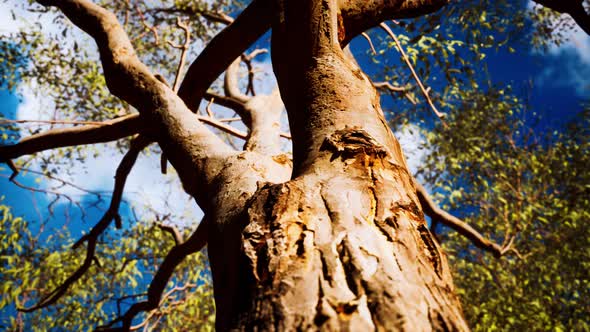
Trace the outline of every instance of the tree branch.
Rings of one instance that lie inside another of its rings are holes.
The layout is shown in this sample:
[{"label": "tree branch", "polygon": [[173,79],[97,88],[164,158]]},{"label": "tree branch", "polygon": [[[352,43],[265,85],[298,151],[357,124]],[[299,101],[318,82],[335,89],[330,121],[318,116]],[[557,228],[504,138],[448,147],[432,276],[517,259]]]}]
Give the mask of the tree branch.
[{"label": "tree branch", "polygon": [[95,251],[99,236],[103,233],[113,220],[120,222],[120,217],[118,213],[119,208],[122,198],[125,184],[127,177],[135,163],[140,152],[152,142],[145,136],[138,136],[132,143],[130,149],[124,157],[117,169],[115,177],[115,183],[110,205],[108,209],[103,216],[87,235],[84,236],[73,245],[73,249],[79,247],[82,243],[87,242],[86,256],[82,265],[59,286],[51,292],[43,297],[38,303],[30,307],[18,308],[19,311],[26,312],[31,312],[48,306],[56,302],[66,293],[70,286],[82,277],[89,269],[95,259]]},{"label": "tree branch", "polygon": [[497,257],[499,257],[509,252],[514,252],[519,258],[521,254],[512,246],[514,238],[508,241],[506,245],[502,247],[499,245],[485,238],[477,231],[465,222],[441,209],[436,205],[423,186],[414,180],[414,182],[419,200],[425,214],[431,217],[434,222],[439,222],[451,228],[470,240],[475,246],[483,250],[489,251]]},{"label": "tree branch", "polygon": [[161,224],[156,225],[163,231],[164,231],[170,234],[173,238],[175,242],[175,245],[179,245],[183,243],[184,241],[182,235],[176,227],[169,225]]},{"label": "tree branch", "polygon": [[[136,316],[142,312],[149,311],[157,308],[160,304],[162,296],[167,284],[175,269],[187,256],[202,249],[207,242],[209,223],[209,219],[205,216],[194,233],[184,242],[173,247],[167,255],[153,278],[148,290],[148,300],[136,303],[130,307],[126,313],[122,316],[109,323],[108,325],[97,328],[98,331],[129,331],[133,320]],[[123,326],[120,328],[111,328],[115,323],[122,322]]]},{"label": "tree branch", "polygon": [[133,114],[106,121],[100,124],[96,124],[67,128],[52,129],[41,133],[29,136],[23,139],[16,144],[12,145],[0,146],[0,160],[5,162],[8,160],[50,149],[71,146],[90,144],[101,143],[117,140],[138,133],[141,121],[138,114]]},{"label": "tree branch", "polygon": [[176,93],[154,75],[137,57],[130,41],[114,14],[88,0],[38,0],[41,4],[58,7],[72,22],[93,37],[98,46],[107,84],[111,92],[129,103],[142,113],[147,121],[155,127],[156,139],[162,149],[177,171],[186,191],[196,195],[198,186],[208,181],[205,169],[209,158],[222,158],[233,151],[223,140],[210,131],[207,127],[197,120]]},{"label": "tree branch", "polygon": [[224,78],[224,91],[225,95],[238,101],[242,103],[246,103],[251,98],[240,91],[238,82],[239,82],[238,72],[241,61],[241,56],[235,59],[228,67]]},{"label": "tree branch", "polygon": [[365,31],[380,24],[386,20],[393,19],[412,18],[422,16],[437,11],[449,2],[448,0],[423,0],[419,1],[401,0],[338,0],[345,30],[344,35],[341,41],[341,45],[346,45],[355,37]]},{"label": "tree branch", "polygon": [[207,90],[215,79],[238,57],[253,43],[270,28],[271,20],[271,14],[270,5],[268,0],[254,0],[236,19],[236,20],[215,36],[212,40],[198,57],[191,65],[179,90],[179,95],[193,112],[197,111],[200,103]]},{"label": "tree branch", "polygon": [[197,8],[189,7],[183,8],[171,7],[166,8],[154,8],[147,11],[155,14],[159,13],[176,14],[183,14],[192,16],[201,15],[208,20],[212,22],[225,24],[228,25],[233,22],[233,18],[230,16],[222,12],[217,12],[206,10],[201,10]]},{"label": "tree branch", "polygon": [[384,23],[379,24],[394,41],[399,52],[401,53],[402,57],[408,66],[413,76],[421,90],[427,101],[429,105],[435,114],[442,122],[445,127],[448,127],[443,119],[445,114],[439,112],[433,102],[429,95],[429,89],[426,89],[423,84],[419,77],[415,71],[410,61],[402,47],[402,46],[398,39],[388,26]]}]

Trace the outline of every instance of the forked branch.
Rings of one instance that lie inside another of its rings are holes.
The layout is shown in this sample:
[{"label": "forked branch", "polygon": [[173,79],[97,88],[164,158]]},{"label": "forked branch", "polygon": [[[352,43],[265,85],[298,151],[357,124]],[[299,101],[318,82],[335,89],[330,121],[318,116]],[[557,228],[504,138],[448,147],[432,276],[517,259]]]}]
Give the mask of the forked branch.
[{"label": "forked branch", "polygon": [[497,257],[500,257],[511,251],[520,258],[521,256],[519,252],[513,246],[514,236],[502,246],[487,239],[468,224],[456,217],[441,209],[434,202],[423,186],[416,181],[414,181],[417,190],[417,194],[425,214],[431,217],[434,222],[439,222],[451,228],[467,238],[477,247],[483,250],[489,251]]},{"label": "forked branch", "polygon": [[191,65],[183,81],[179,90],[179,95],[191,110],[196,113],[200,103],[204,95],[215,79],[238,57],[253,43],[269,29],[271,24],[271,16],[270,1],[266,0],[254,0],[234,21],[212,39],[205,49]]}]

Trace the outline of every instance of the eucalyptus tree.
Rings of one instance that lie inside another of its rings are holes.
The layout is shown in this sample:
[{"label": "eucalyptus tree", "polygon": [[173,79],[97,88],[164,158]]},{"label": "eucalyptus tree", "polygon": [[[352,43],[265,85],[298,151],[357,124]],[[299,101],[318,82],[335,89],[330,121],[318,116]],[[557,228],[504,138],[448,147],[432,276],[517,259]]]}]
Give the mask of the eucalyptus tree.
[{"label": "eucalyptus tree", "polygon": [[[155,142],[161,150],[162,172],[170,161],[187,193],[193,197],[206,216],[186,240],[172,228],[166,228],[176,241],[159,265],[144,296],[99,330],[132,329],[138,315],[158,309],[177,266],[207,243],[214,288],[217,330],[365,329],[469,330],[454,288],[446,257],[426,225],[421,205],[482,248],[501,255],[513,250],[509,242],[500,247],[461,221],[438,212],[408,170],[401,148],[388,126],[375,87],[344,47],[355,37],[379,25],[395,38],[384,21],[422,17],[447,5],[446,1],[418,1],[254,0],[233,20],[212,4],[178,1],[155,4],[121,1],[100,5],[88,0],[38,0],[46,8],[57,8],[67,19],[90,36],[98,48],[103,77],[91,54],[82,62],[76,56],[91,49],[87,42],[54,43],[53,52],[31,57],[32,76],[38,83],[55,86],[56,108],[80,116],[84,126],[51,129],[26,137],[17,143],[0,147],[0,157],[18,174],[13,159],[51,149],[132,139],[118,147],[127,151],[116,172],[112,201],[101,220],[72,247],[87,249],[80,266],[52,289],[37,296],[37,303],[24,303],[17,310],[28,313],[53,305],[96,264],[101,237],[112,223],[122,228],[119,210],[126,178],[141,151]],[[253,83],[248,84],[249,95],[242,93],[232,72],[239,57],[248,63],[255,54],[242,54],[270,28],[272,63],[279,91],[270,95],[254,95]],[[205,99],[233,109],[247,128],[247,134],[212,116],[200,114],[199,107]],[[184,63],[190,52],[191,28],[209,42],[184,74]],[[228,25],[208,41],[206,22],[185,22],[179,15]],[[20,33],[24,49],[45,44],[41,35]],[[208,89],[227,68],[223,96]],[[286,110],[291,134],[280,132],[281,100]],[[292,138],[292,154],[282,152],[281,137]],[[236,148],[226,134],[244,138],[244,148]],[[171,66],[173,48],[180,49],[180,66]],[[62,79],[63,74],[78,77],[80,86]],[[432,104],[427,91],[414,73],[424,96]],[[184,32],[181,36],[172,34],[174,25]],[[80,37],[65,29],[62,35]],[[72,105],[72,96],[81,99]],[[62,156],[52,155],[54,163]]]}]

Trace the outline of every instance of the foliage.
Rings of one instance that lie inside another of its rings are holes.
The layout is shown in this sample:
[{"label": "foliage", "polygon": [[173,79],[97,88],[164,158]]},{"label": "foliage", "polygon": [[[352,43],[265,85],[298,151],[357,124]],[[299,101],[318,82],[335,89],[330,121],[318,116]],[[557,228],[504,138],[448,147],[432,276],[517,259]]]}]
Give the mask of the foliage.
[{"label": "foliage", "polygon": [[[127,309],[129,305],[144,298],[145,284],[151,280],[155,271],[174,242],[171,236],[150,223],[140,223],[120,234],[113,232],[103,235],[96,257],[101,265],[93,265],[87,274],[75,284],[65,297],[49,308],[25,314],[16,310],[16,305],[23,306],[34,304],[44,295],[53,290],[81,264],[84,257],[85,248],[71,250],[72,238],[67,229],[48,229],[43,232],[39,225],[30,223],[19,217],[14,217],[7,206],[0,204],[0,271],[0,288],[2,292],[0,303],[0,327],[4,330],[18,331],[81,330],[107,323],[114,317]],[[167,288],[168,297],[164,298],[159,309],[144,315],[137,323],[146,320],[150,327],[166,330],[208,331],[212,329],[214,318],[214,308],[212,300],[212,286],[205,253],[197,253],[188,257],[176,271]]]},{"label": "foliage", "polygon": [[590,160],[590,126],[587,109],[563,132],[551,132],[544,135],[537,134],[534,127],[537,117],[526,111],[519,101],[506,90],[491,88],[486,92],[470,91],[462,93],[462,102],[447,120],[450,128],[439,126],[427,134],[429,143],[435,147],[423,167],[428,182],[434,185],[439,197],[444,197],[444,208],[454,211],[487,237],[499,243],[516,234],[515,245],[524,257],[508,256],[498,259],[470,245],[469,241],[454,232],[444,231],[439,235],[448,254],[467,318],[475,331],[521,330],[590,331],[587,318],[590,314],[590,280],[587,273],[590,269],[590,174],[586,171]]}]

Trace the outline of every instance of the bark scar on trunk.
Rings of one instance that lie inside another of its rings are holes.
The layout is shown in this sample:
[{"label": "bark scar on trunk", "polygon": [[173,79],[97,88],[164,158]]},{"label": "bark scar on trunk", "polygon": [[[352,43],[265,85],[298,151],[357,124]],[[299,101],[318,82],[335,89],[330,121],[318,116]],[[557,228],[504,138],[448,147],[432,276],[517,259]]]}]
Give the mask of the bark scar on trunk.
[{"label": "bark scar on trunk", "polygon": [[320,150],[328,150],[333,152],[332,161],[340,157],[344,159],[352,158],[359,154],[363,153],[367,155],[371,155],[377,157],[385,157],[388,153],[384,146],[378,142],[365,130],[357,127],[345,128],[334,132],[325,138]]}]

